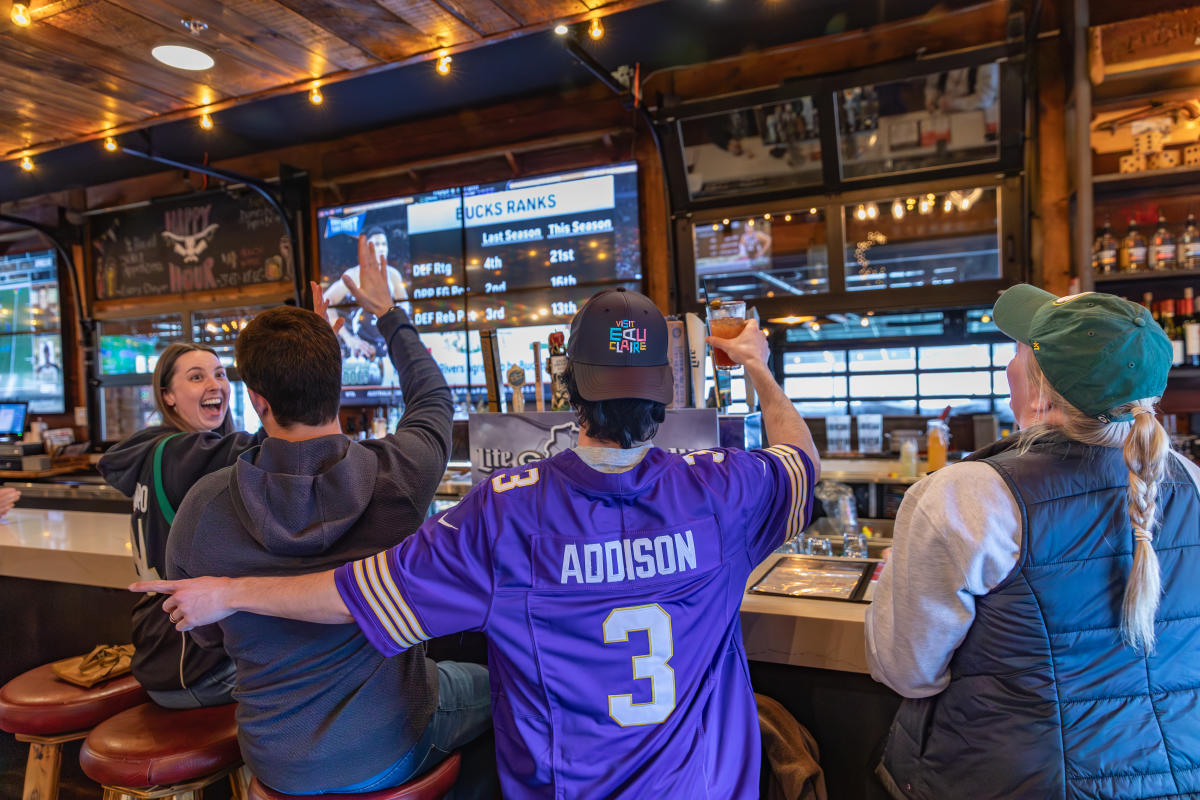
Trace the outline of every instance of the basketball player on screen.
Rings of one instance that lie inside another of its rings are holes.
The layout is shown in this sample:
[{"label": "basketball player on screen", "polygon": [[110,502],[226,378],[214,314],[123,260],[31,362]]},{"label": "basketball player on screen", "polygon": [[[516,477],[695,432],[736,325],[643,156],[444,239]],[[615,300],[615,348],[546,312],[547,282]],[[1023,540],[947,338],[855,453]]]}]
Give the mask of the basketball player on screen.
[{"label": "basketball player on screen", "polygon": [[717,447],[679,456],[654,447],[651,441],[674,393],[665,319],[648,297],[618,289],[595,294],[571,322],[566,384],[581,425],[578,446],[547,459],[492,473],[455,507],[426,521],[416,533],[388,551],[323,572],[293,577],[208,578],[134,584],[133,590],[170,593],[163,607],[181,631],[215,622],[239,611],[332,624],[354,622],[377,650],[391,656],[430,638],[470,629],[487,632],[497,766],[505,798],[758,798],[761,739],[738,616],[750,571],[808,522],[819,461],[808,428],[770,373],[767,341],[752,319],[735,340],[707,340],[744,366],[761,402],[765,435],[775,445],[759,452]]},{"label": "basketball player on screen", "polygon": [[[399,270],[387,264],[388,242],[385,232],[377,226],[369,229],[358,238],[358,264],[348,269],[324,291],[324,301],[327,307],[335,306],[350,301],[360,278],[361,265],[366,264],[384,264],[392,299],[398,301],[407,300],[408,296],[402,275]],[[352,315],[350,324],[344,326],[337,332],[351,354],[374,359],[382,348],[383,340],[377,329],[374,317],[358,308]],[[326,315],[332,326],[338,318],[338,313],[334,308],[327,308]]]}]

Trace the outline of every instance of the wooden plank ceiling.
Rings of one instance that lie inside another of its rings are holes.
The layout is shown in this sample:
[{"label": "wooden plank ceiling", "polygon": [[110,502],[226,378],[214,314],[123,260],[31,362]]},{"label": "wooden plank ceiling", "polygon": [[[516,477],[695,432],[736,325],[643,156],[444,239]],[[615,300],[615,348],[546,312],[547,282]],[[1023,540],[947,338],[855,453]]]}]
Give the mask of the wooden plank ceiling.
[{"label": "wooden plank ceiling", "polygon": [[[315,82],[328,83],[390,66],[433,57],[443,47],[453,52],[541,30],[559,21],[575,22],[646,4],[655,0],[31,0],[32,26],[19,28],[9,20],[8,0],[0,0],[0,160],[7,160],[236,104],[286,91],[307,91]],[[200,73],[166,67],[151,57],[152,46],[194,43],[214,57],[216,66]],[[205,22],[208,29],[193,37],[180,21],[187,18]]]}]

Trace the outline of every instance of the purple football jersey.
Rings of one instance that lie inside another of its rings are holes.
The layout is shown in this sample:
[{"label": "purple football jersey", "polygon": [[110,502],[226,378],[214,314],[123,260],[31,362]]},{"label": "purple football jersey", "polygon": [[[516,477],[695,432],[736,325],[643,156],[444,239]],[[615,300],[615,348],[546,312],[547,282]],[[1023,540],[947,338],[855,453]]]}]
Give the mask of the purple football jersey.
[{"label": "purple football jersey", "polygon": [[788,536],[804,528],[811,514],[812,467],[799,449],[781,445],[758,452],[716,449],[675,456],[655,447],[631,470],[613,475],[592,469],[572,451],[494,475],[475,487],[457,507],[431,519],[396,548],[338,569],[337,589],[368,639],[384,654],[393,655],[420,641],[465,630],[487,632],[497,758],[505,797],[531,798],[757,798],[760,734],[740,629],[739,610],[749,572]]}]

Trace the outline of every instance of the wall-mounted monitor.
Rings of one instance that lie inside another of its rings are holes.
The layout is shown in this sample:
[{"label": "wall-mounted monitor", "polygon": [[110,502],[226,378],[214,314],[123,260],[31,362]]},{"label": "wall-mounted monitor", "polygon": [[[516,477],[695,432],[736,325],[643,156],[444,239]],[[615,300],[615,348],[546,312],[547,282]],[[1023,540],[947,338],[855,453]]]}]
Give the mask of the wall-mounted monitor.
[{"label": "wall-mounted monitor", "polygon": [[65,390],[56,256],[53,251],[39,251],[0,256],[0,401],[26,401],[31,413],[63,413],[65,409]]},{"label": "wall-mounted monitor", "polygon": [[467,277],[471,294],[495,294],[531,288],[561,288],[606,282],[641,280],[641,273],[636,164],[626,163],[605,167],[467,187],[463,188],[462,211],[465,226]]},{"label": "wall-mounted monitor", "polygon": [[[349,403],[390,403],[399,399],[398,381],[373,317],[358,307],[343,278],[358,279],[360,236],[385,255],[394,299],[404,304],[451,387],[483,387],[477,330],[567,324],[586,298],[608,284],[640,289],[641,273],[636,164],[630,163],[444,190],[318,210],[320,282],[332,321],[343,317],[343,401]],[[526,358],[523,352],[501,355],[505,363]]]}]

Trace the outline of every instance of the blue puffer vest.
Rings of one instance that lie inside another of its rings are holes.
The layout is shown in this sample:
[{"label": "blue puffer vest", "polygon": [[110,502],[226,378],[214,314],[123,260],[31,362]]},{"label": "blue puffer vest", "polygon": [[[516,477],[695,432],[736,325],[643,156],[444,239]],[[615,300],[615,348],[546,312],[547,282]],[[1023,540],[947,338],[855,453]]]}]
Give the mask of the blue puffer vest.
[{"label": "blue puffer vest", "polygon": [[950,662],[951,683],[939,696],[903,702],[890,733],[880,774],[894,795],[912,798],[1029,798],[1046,799],[1200,797],[1200,498],[1183,467],[1170,457],[1158,501],[1160,522],[1153,534],[1165,591],[1156,617],[1157,649],[1149,658],[1123,644],[1119,633],[1120,610],[1134,545],[1127,509],[1127,470],[1119,449],[1084,446],[1061,439],[1039,443],[1022,455],[1011,447],[981,458],[999,472],[1015,496],[1023,521],[1021,555],[1012,573],[988,595],[976,598],[975,621]]}]

